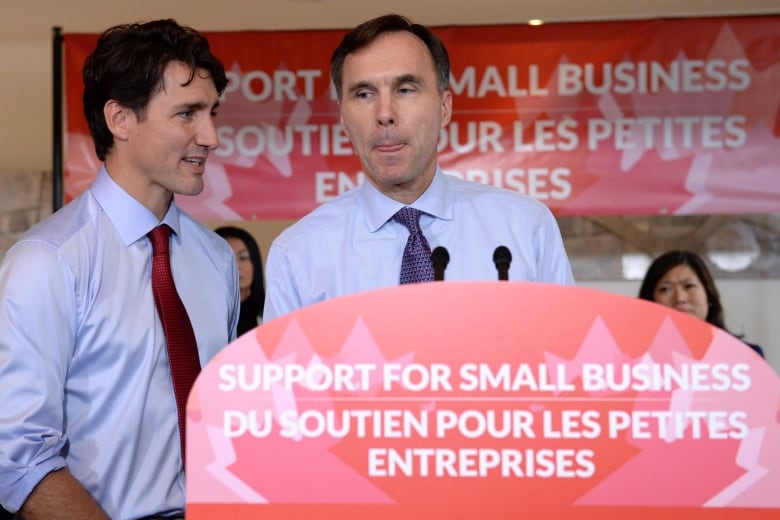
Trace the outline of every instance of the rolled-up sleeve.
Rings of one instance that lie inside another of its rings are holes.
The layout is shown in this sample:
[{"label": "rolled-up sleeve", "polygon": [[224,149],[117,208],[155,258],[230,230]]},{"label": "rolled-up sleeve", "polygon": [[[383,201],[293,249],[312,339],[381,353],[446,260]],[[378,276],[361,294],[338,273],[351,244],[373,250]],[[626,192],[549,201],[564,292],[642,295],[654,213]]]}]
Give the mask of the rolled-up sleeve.
[{"label": "rolled-up sleeve", "polygon": [[28,241],[17,244],[8,251],[0,270],[0,423],[0,501],[8,510],[17,511],[38,483],[50,472],[66,466],[62,453],[67,440],[63,434],[64,420],[65,381],[78,318],[74,279],[71,269],[54,248],[44,242]]}]

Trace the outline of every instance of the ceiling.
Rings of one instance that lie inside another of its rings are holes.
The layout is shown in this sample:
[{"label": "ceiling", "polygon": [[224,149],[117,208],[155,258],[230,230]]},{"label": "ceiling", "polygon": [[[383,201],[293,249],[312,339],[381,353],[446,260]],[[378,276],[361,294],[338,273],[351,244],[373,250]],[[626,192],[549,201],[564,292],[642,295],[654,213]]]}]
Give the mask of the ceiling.
[{"label": "ceiling", "polygon": [[171,17],[201,30],[280,29],[327,29],[351,27],[367,19],[389,12],[403,14],[420,23],[432,25],[523,23],[531,18],[540,18],[550,22],[563,22],[697,16],[780,14],[780,0],[590,0],[586,2],[579,0],[397,0],[387,4],[362,0],[222,0],[199,3],[195,0],[134,0],[130,2],[119,2],[91,0],[40,0],[10,1],[4,2],[0,19],[0,40],[22,40],[47,38],[54,26],[62,27],[65,32],[96,32],[115,24],[165,17]]}]

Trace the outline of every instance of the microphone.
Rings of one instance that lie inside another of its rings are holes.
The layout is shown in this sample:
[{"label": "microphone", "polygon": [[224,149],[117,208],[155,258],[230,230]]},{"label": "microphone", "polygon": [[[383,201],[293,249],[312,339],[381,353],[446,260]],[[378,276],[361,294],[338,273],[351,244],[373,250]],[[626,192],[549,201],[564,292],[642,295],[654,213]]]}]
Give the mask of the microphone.
[{"label": "microphone", "polygon": [[431,255],[431,259],[434,271],[434,281],[444,281],[444,272],[449,261],[449,254],[446,248],[442,246],[438,246],[433,251]]},{"label": "microphone", "polygon": [[493,256],[493,261],[498,272],[498,281],[508,281],[508,274],[509,268],[512,258],[510,251],[506,246],[500,245],[495,250]]}]

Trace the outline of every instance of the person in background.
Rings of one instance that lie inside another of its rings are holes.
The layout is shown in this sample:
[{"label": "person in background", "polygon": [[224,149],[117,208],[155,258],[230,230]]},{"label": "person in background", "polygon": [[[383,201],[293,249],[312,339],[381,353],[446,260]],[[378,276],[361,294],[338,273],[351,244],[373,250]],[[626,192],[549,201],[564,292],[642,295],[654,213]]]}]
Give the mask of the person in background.
[{"label": "person in background", "polygon": [[[214,119],[227,80],[223,66],[201,33],[170,20],[116,26],[102,33],[82,69],[84,110],[98,157],[103,163],[90,189],[48,218],[29,229],[7,253],[0,269],[0,504],[25,519],[183,518],[185,504],[184,459],[184,407],[192,376],[235,337],[239,306],[238,278],[233,253],[225,241],[176,207],[175,195],[197,195],[203,190],[206,159],[219,144]],[[181,384],[182,367],[177,360],[186,354],[186,384]],[[170,328],[171,316],[179,318],[179,335]]]},{"label": "person in background", "polygon": [[[707,266],[701,257],[694,252],[683,250],[676,250],[663,253],[651,263],[642,282],[639,293],[639,298],[655,302],[699,318],[726,331],[724,312],[717,287]],[[760,346],[744,342],[763,358],[764,354]]]},{"label": "person in background", "polygon": [[[505,245],[512,257],[508,279],[566,284],[573,284],[573,277],[557,223],[549,209],[540,202],[522,194],[445,175],[438,162],[437,147],[441,130],[451,122],[453,95],[449,87],[450,65],[447,49],[430,29],[393,14],[367,21],[345,35],[331,57],[331,75],[337,94],[341,121],[364,170],[367,181],[324,204],[282,232],[271,244],[266,264],[267,289],[264,316],[266,321],[306,305],[346,294],[406,283],[404,264],[415,262],[440,246],[449,250],[446,280],[497,280],[494,249]],[[433,268],[419,263],[419,270],[431,281]]]},{"label": "person in background", "polygon": [[216,233],[226,239],[234,252],[238,267],[240,296],[241,302],[240,315],[238,325],[238,335],[240,336],[258,326],[262,321],[265,292],[262,260],[259,248],[251,234],[240,228],[229,226],[215,228]]}]

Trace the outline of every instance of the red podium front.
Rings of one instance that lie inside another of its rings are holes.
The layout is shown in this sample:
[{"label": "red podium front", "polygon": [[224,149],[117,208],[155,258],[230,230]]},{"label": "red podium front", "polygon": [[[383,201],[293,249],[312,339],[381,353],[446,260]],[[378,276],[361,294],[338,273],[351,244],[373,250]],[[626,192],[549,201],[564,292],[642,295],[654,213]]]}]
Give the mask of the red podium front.
[{"label": "red podium front", "polygon": [[699,320],[648,302],[589,289],[528,283],[444,282],[377,290],[323,302],[268,322],[230,344],[202,371],[188,402],[187,518],[513,518],[524,517],[761,518],[780,509],[780,379],[772,368],[734,337]]}]

